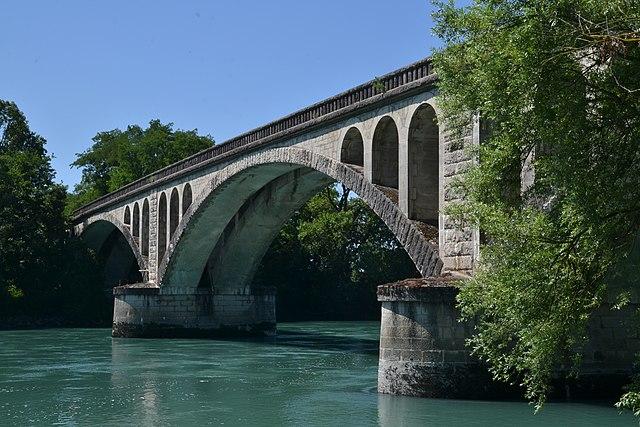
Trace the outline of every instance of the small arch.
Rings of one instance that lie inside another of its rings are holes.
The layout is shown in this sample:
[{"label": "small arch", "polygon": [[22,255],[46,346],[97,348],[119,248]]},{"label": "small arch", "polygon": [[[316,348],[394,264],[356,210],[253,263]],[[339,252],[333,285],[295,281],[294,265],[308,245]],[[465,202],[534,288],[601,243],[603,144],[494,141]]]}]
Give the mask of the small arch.
[{"label": "small arch", "polygon": [[146,197],[143,203],[142,214],[142,228],[141,233],[142,237],[141,252],[143,256],[148,256],[149,254],[149,203]]},{"label": "small arch", "polygon": [[166,196],[163,191],[160,196],[158,207],[158,262],[159,264],[162,260],[166,251],[167,239],[167,200]]},{"label": "small arch", "polygon": [[131,214],[129,206],[126,206],[125,209],[124,214],[124,218],[123,220],[125,225],[129,226],[130,228],[131,222]]},{"label": "small arch", "polygon": [[398,131],[394,120],[388,116],[384,116],[378,123],[374,132],[372,146],[373,150],[372,155],[372,179],[374,184],[397,189],[399,178],[399,144]]},{"label": "small arch", "polygon": [[83,222],[83,227],[79,230],[79,234],[91,249],[99,253],[104,244],[113,231],[117,229],[119,233],[127,244],[136,261],[136,267],[138,270],[146,268],[146,261],[141,255],[138,247],[135,242],[129,229],[124,223],[120,222],[119,218],[114,215],[108,214],[100,214]]},{"label": "small arch", "polygon": [[101,260],[103,280],[103,284],[107,289],[116,286],[142,282],[142,277],[139,264],[126,238],[118,229],[114,228],[96,253],[97,257]]},{"label": "small arch", "polygon": [[439,130],[436,113],[433,107],[428,104],[422,104],[415,112],[412,117],[409,128],[408,143],[408,213],[410,219],[437,224],[439,205]]},{"label": "small arch", "polygon": [[177,188],[173,188],[170,198],[170,209],[169,216],[170,230],[169,239],[171,239],[179,223],[180,218],[179,199],[179,194]]},{"label": "small arch", "polygon": [[364,147],[362,135],[356,127],[352,127],[346,133],[342,143],[341,154],[341,162],[353,165],[364,166]]},{"label": "small arch", "polygon": [[138,242],[139,244],[138,239],[140,235],[140,212],[138,203],[137,202],[134,204],[133,215],[133,219],[132,234],[137,244]]},{"label": "small arch", "polygon": [[192,191],[191,187],[189,183],[186,183],[183,190],[182,207],[182,212],[183,216],[184,214],[192,203]]}]

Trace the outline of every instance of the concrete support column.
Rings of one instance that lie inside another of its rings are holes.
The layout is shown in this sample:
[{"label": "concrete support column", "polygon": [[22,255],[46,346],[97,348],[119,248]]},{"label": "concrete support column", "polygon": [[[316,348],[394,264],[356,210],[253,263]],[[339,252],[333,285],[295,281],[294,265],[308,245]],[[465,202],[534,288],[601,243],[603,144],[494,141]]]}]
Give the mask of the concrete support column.
[{"label": "concrete support column", "polygon": [[448,206],[462,202],[465,196],[456,185],[457,181],[472,164],[476,160],[471,158],[466,149],[474,143],[474,129],[478,129],[475,123],[471,123],[463,129],[457,130],[448,128],[444,124],[440,129],[440,180],[439,202],[440,206],[439,221],[439,241],[440,257],[443,261],[445,271],[456,271],[462,273],[471,274],[474,268],[474,253],[478,250],[477,235],[473,229],[467,226],[462,229],[456,221],[445,213]]},{"label": "concrete support column", "polygon": [[114,287],[115,302],[112,335],[116,337],[161,338],[186,337],[222,337],[226,336],[271,335],[275,334],[276,325],[275,312],[275,288],[262,288],[248,295],[226,294],[216,294],[210,289],[192,289],[160,288],[143,284]]}]

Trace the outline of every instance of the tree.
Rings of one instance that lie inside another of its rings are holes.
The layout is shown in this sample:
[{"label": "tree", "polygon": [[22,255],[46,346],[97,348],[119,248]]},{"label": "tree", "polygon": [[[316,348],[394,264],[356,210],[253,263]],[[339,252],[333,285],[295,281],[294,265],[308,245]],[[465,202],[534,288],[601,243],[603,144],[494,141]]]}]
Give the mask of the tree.
[{"label": "tree", "polygon": [[[528,398],[542,405],[556,367],[563,362],[579,368],[580,349],[591,314],[605,302],[606,295],[614,290],[611,284],[616,281],[622,289],[617,291],[622,304],[630,291],[637,291],[638,280],[621,280],[611,276],[632,251],[640,223],[640,5],[634,0],[565,0],[543,1],[505,0],[476,0],[472,6],[458,8],[452,3],[438,3],[436,31],[445,45],[434,57],[443,107],[453,126],[469,118],[460,112],[477,112],[490,127],[488,138],[474,151],[479,160],[459,184],[469,197],[467,202],[449,210],[461,220],[477,224],[486,236],[478,272],[461,292],[459,301],[464,317],[476,319],[477,330],[470,343],[476,355],[487,362],[496,379],[523,384]],[[521,174],[531,169],[536,177],[532,185],[521,186]],[[623,404],[638,407],[638,395],[629,394]]]},{"label": "tree", "polygon": [[80,155],[74,164],[83,168],[83,180],[76,188],[76,194],[67,196],[65,187],[54,182],[54,173],[45,146],[46,140],[30,130],[26,118],[14,103],[0,100],[0,314],[6,317],[18,315],[28,318],[32,325],[40,319],[57,320],[66,324],[98,325],[110,318],[106,296],[101,288],[100,260],[79,241],[69,234],[70,225],[64,211],[73,209],[129,182],[210,146],[213,142],[209,136],[198,136],[195,131],[173,131],[172,125],[153,121],[146,130],[132,125],[124,132],[117,130],[100,133],[94,138],[95,146]]},{"label": "tree", "polygon": [[64,187],[53,182],[54,173],[50,163],[51,159],[46,152],[44,139],[30,130],[25,116],[13,102],[0,100],[0,305],[4,306],[4,313],[8,312],[18,301],[27,301],[34,304],[44,298],[49,291],[49,278],[55,270],[56,265],[50,261],[61,252],[65,234],[65,224],[63,212],[66,191]]},{"label": "tree", "polygon": [[282,320],[337,319],[374,319],[379,317],[379,306],[376,299],[376,287],[381,284],[419,275],[409,257],[383,222],[360,198],[354,197],[352,192],[344,186],[336,187],[331,185],[312,198],[286,223],[266,254],[256,275],[255,284],[276,286],[278,293],[278,318]]},{"label": "tree", "polygon": [[214,142],[211,137],[198,135],[195,129],[190,131],[174,130],[172,123],[163,124],[158,120],[151,120],[146,130],[137,125],[129,125],[125,131],[117,129],[98,133],[93,139],[93,145],[83,153],[78,154],[73,166],[82,168],[82,180],[75,188],[74,194],[69,198],[68,213],[97,198],[197,152],[212,146]]}]

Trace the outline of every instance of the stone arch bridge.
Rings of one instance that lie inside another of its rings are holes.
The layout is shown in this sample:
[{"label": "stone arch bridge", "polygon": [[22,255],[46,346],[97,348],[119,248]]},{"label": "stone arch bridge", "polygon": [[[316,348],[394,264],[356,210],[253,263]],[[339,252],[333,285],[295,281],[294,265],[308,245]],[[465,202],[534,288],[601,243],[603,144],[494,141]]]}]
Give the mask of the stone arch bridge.
[{"label": "stone arch bridge", "polygon": [[[106,284],[135,284],[117,289],[116,314],[126,300],[126,316],[116,320],[116,334],[141,334],[165,328],[252,330],[271,327],[274,322],[271,291],[251,288],[252,277],[269,245],[285,221],[312,196],[332,182],[339,181],[356,192],[388,226],[424,277],[438,276],[445,272],[470,273],[477,250],[475,231],[458,229],[442,214],[443,208],[457,199],[452,183],[470,162],[463,148],[479,141],[478,123],[471,123],[462,133],[445,130],[438,108],[433,70],[429,60],[423,60],[309,107],[192,156],[108,194],[75,212],[75,233],[83,236],[88,244],[107,258],[105,277]],[[143,295],[149,308],[154,294],[159,307],[171,307],[154,311],[137,307],[134,296]],[[188,306],[197,299],[210,300],[209,308],[213,315],[204,315],[201,306]],[[166,304],[174,298],[177,305]]]},{"label": "stone arch bridge", "polygon": [[[74,231],[106,259],[105,285],[115,286],[113,335],[127,337],[212,336],[232,334],[271,334],[275,332],[275,295],[273,289],[255,288],[251,281],[264,253],[285,221],[314,194],[336,180],[355,191],[388,226],[410,257],[419,272],[440,290],[447,277],[471,274],[478,251],[478,232],[468,228],[456,228],[443,212],[447,205],[461,199],[452,184],[471,162],[465,148],[480,141],[480,128],[477,119],[461,129],[448,129],[438,107],[436,81],[430,60],[425,59],[325,100],[180,161],[90,203],[74,213]],[[439,306],[437,315],[408,307],[418,293],[403,293],[393,296],[383,289],[378,295],[384,306],[381,343],[380,390],[412,394],[426,394],[421,388],[409,388],[401,373],[413,369],[407,363],[428,368],[434,357],[443,363],[444,353],[453,355],[462,367],[466,362],[461,327],[456,326],[452,297],[439,291],[430,297]],[[428,395],[443,395],[431,386]],[[458,338],[454,346],[448,338],[453,334]],[[439,333],[444,341],[433,340]],[[409,329],[400,327],[409,320]]]},{"label": "stone arch bridge", "polygon": [[[442,397],[487,397],[495,389],[481,364],[470,356],[464,342],[473,325],[459,323],[455,306],[456,284],[472,273],[479,248],[478,231],[454,223],[442,212],[463,197],[453,184],[471,163],[467,148],[479,143],[483,134],[477,115],[461,128],[449,128],[438,107],[436,77],[427,58],[318,103],[194,155],[132,183],[77,210],[74,217],[74,231],[105,259],[104,281],[115,293],[113,336],[125,337],[217,336],[235,334],[273,334],[276,328],[274,289],[254,287],[253,274],[274,237],[293,212],[324,187],[338,180],[356,192],[388,226],[423,276],[423,280],[379,286],[378,297],[382,304],[378,389],[383,392]],[[585,349],[584,366],[600,388],[615,379],[625,379],[639,345],[620,319],[633,317],[627,313],[605,310],[595,315],[589,331],[591,338]]]}]

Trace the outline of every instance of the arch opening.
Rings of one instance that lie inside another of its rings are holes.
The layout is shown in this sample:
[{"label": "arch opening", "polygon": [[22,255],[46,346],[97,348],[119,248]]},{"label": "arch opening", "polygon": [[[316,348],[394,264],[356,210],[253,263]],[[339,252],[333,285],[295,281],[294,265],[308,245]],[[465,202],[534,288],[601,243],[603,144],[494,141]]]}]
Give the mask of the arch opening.
[{"label": "arch opening", "polygon": [[167,201],[166,196],[163,191],[160,196],[158,207],[158,234],[157,238],[158,260],[159,264],[162,260],[166,251],[167,241]]},{"label": "arch opening", "polygon": [[170,198],[169,215],[169,225],[170,223],[169,232],[169,239],[172,238],[178,226],[180,219],[179,196],[177,188],[173,188]]},{"label": "arch opening", "polygon": [[123,221],[125,225],[130,226],[131,224],[131,214],[129,206],[126,206],[125,209]]},{"label": "arch opening", "polygon": [[143,203],[142,216],[142,228],[141,232],[142,238],[141,252],[143,256],[148,257],[149,253],[149,223],[150,225],[149,218],[149,203],[146,197]]},{"label": "arch opening", "polygon": [[104,265],[104,286],[108,290],[115,286],[142,282],[142,277],[138,263],[136,261],[135,256],[128,245],[124,236],[115,228],[109,236],[98,253],[98,257]]},{"label": "arch opening", "polygon": [[372,144],[372,175],[373,183],[386,187],[398,189],[399,175],[399,140],[397,127],[393,119],[388,116],[384,116],[378,123],[374,132]]},{"label": "arch opening", "polygon": [[[287,199],[294,203],[288,206],[260,203],[254,208],[245,208],[233,231],[224,233],[229,237],[220,253],[227,253],[227,257],[217,258],[219,270],[210,276],[218,285],[228,283],[229,277],[239,277],[251,291],[267,287],[276,287],[276,318],[279,321],[323,320],[377,320],[380,315],[380,306],[376,296],[377,285],[420,276],[414,264],[394,235],[384,223],[353,190],[340,183],[326,184],[327,177],[322,177],[316,172],[311,172],[282,185],[276,191],[277,198],[287,195]],[[271,233],[251,233],[253,240],[252,248],[239,244],[249,236],[245,225],[260,221],[261,215],[279,219]],[[254,267],[243,265],[229,268],[234,259],[253,259]],[[273,193],[273,189],[265,188],[265,192]]]},{"label": "arch opening", "polygon": [[358,129],[352,126],[347,132],[343,140],[341,151],[341,162],[362,167],[364,166],[364,147],[362,135]]},{"label": "arch opening", "polygon": [[105,289],[109,289],[114,286],[141,282],[142,278],[140,271],[143,267],[131,235],[127,237],[128,231],[124,223],[119,226],[108,220],[102,219],[89,224],[83,231],[81,236],[89,248],[93,250],[104,267],[103,273]]},{"label": "arch opening", "polygon": [[140,232],[140,212],[138,203],[136,202],[134,205],[133,213],[133,217],[132,234],[136,243],[139,243],[138,238],[139,240]]},{"label": "arch opening", "polygon": [[191,187],[189,183],[186,183],[183,190],[182,207],[182,212],[183,216],[184,214],[190,206],[192,202],[192,191]]},{"label": "arch opening", "polygon": [[439,128],[435,110],[428,104],[424,104],[415,111],[410,123],[408,142],[408,198],[409,218],[436,225],[438,224],[439,201]]},{"label": "arch opening", "polygon": [[99,219],[85,226],[80,237],[94,253],[98,264],[97,278],[102,278],[96,283],[87,284],[96,288],[91,300],[92,319],[99,324],[103,322],[107,325],[111,323],[114,310],[113,306],[114,302],[112,288],[116,286],[142,282],[141,270],[144,265],[127,225],[111,219]]}]

